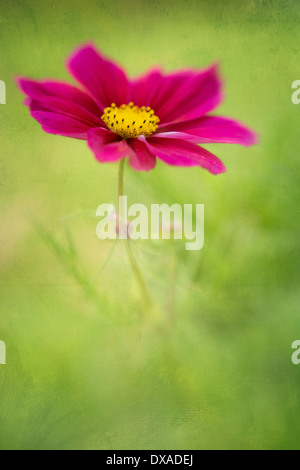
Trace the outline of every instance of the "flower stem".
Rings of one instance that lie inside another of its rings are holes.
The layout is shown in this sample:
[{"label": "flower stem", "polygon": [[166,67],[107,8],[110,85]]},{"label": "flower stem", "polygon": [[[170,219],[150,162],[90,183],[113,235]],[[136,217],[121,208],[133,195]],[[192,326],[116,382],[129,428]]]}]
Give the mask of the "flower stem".
[{"label": "flower stem", "polygon": [[[127,237],[126,244],[126,250],[131,267],[134,273],[141,290],[142,295],[147,309],[152,309],[152,300],[149,294],[145,280],[143,275],[135,259],[131,250],[130,241]],[[118,209],[117,214],[118,226],[119,222],[120,206],[119,201],[120,197],[124,195],[124,175],[125,159],[121,159],[119,164],[118,177],[118,198],[117,205]]]}]

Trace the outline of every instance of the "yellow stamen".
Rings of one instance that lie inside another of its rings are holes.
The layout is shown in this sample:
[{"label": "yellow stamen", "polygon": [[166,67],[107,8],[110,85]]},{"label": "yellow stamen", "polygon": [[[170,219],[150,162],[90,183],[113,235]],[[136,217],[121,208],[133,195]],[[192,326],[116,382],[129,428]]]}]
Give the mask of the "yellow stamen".
[{"label": "yellow stamen", "polygon": [[104,109],[104,113],[101,118],[110,130],[118,134],[125,139],[138,137],[140,135],[147,137],[153,134],[156,130],[160,121],[158,117],[155,115],[153,110],[149,107],[142,106],[142,107],[135,106],[131,101],[128,105],[123,104],[118,108],[114,102],[111,106]]}]

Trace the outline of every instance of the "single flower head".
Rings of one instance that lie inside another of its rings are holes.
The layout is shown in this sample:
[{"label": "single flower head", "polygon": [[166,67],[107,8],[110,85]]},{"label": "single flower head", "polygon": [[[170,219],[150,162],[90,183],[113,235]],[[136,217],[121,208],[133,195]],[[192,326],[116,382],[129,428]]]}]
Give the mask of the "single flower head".
[{"label": "single flower head", "polygon": [[255,134],[240,123],[230,119],[209,114],[222,102],[221,84],[216,64],[204,70],[184,70],[165,75],[158,69],[151,70],[143,76],[130,80],[122,68],[99,53],[93,45],[86,45],[75,51],[67,62],[69,72],[80,83],[80,89],[70,84],[54,81],[37,81],[20,78],[18,82],[21,89],[27,96],[25,104],[29,106],[32,117],[40,123],[44,131],[54,134],[87,140],[89,146],[99,162],[112,162],[128,157],[130,165],[137,170],[149,170],[154,168],[158,158],[171,165],[184,166],[200,166],[215,174],[224,172],[225,168],[222,162],[213,154],[198,144],[215,143],[233,143],[248,146],[254,144],[256,139]]}]

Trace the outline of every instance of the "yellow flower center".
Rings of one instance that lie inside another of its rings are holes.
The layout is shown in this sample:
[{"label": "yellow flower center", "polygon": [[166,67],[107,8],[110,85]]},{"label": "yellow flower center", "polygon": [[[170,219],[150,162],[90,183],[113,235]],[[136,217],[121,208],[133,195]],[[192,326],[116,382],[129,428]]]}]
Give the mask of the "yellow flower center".
[{"label": "yellow flower center", "polygon": [[158,117],[155,115],[153,110],[149,107],[142,106],[142,107],[135,106],[131,101],[128,105],[123,104],[118,108],[114,102],[111,106],[104,109],[104,113],[101,118],[110,130],[118,134],[124,139],[135,138],[142,134],[147,137],[154,133],[156,130],[160,121]]}]

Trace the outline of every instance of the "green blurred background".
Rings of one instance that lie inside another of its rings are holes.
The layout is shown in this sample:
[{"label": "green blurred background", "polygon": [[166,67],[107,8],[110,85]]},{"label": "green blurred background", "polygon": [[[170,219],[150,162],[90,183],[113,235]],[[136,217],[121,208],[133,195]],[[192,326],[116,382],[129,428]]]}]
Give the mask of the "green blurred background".
[{"label": "green blurred background", "polygon": [[[119,1],[68,0],[45,2],[30,0],[0,0],[0,79],[7,83],[7,104],[0,106],[1,170],[0,274],[1,278],[0,337],[7,345],[7,365],[0,367],[0,449],[300,449],[300,366],[291,364],[292,342],[300,337],[299,324],[299,223],[300,199],[299,128],[300,107],[291,104],[292,82],[300,78],[299,28],[300,10],[299,1],[251,0],[246,2],[221,0]],[[97,240],[95,210],[101,202],[115,202],[117,166],[98,164],[84,142],[43,133],[22,104],[23,99],[14,82],[14,75],[71,80],[64,67],[64,59],[76,46],[92,39],[104,53],[122,64],[132,77],[157,63],[169,71],[186,67],[203,67],[220,59],[227,97],[218,113],[242,120],[260,134],[260,145],[248,148],[219,144],[207,146],[224,160],[229,172],[216,178],[200,168],[190,169],[173,168],[161,163],[150,173],[137,173],[127,166],[125,186],[130,203],[205,203],[205,246],[201,252],[188,252],[176,242],[136,242],[131,248],[146,279],[164,328],[157,330],[149,318],[127,259],[124,244]]]}]

